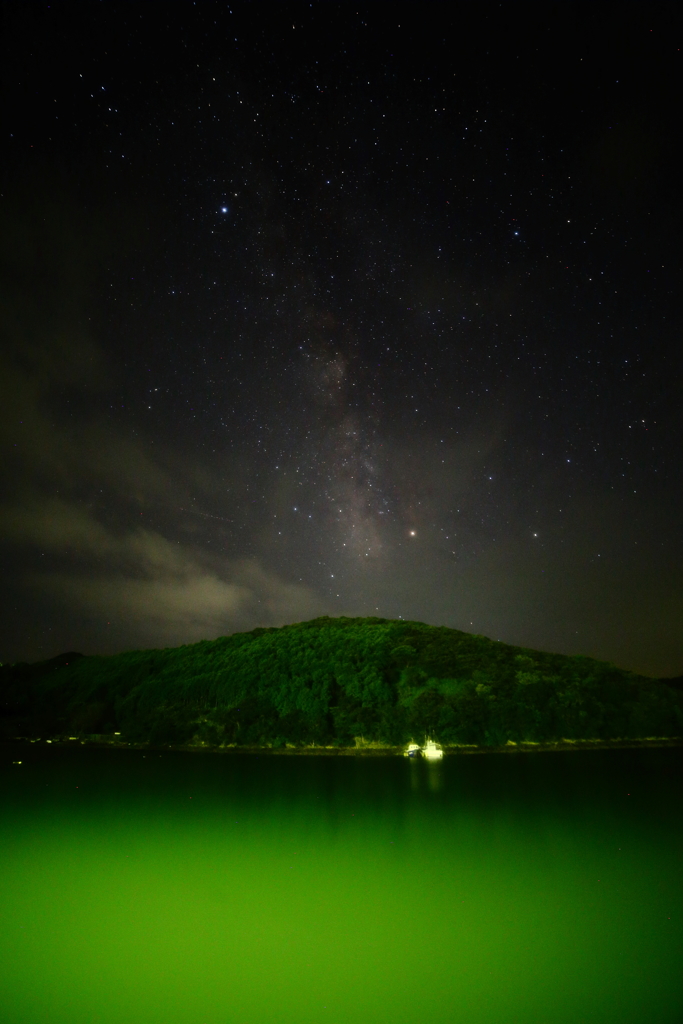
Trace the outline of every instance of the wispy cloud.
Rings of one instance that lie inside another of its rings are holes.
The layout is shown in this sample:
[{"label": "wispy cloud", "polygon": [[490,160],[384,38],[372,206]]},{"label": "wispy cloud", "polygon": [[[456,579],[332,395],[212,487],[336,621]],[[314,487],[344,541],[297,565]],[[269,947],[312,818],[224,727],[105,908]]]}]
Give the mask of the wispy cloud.
[{"label": "wispy cloud", "polygon": [[[134,430],[108,415],[117,375],[94,336],[85,310],[95,254],[92,240],[75,208],[69,214],[24,209],[16,224],[11,217],[4,225],[0,257],[6,268],[0,306],[0,429],[4,441],[0,509],[0,541],[14,564],[11,592],[34,596],[37,608],[66,612],[84,631],[71,642],[84,650],[108,644],[106,625],[116,623],[116,644],[124,646],[178,644],[262,625],[275,625],[325,612],[325,603],[309,586],[284,579],[255,558],[222,556],[202,541],[201,532],[180,531],[170,509],[193,508],[189,495],[210,495],[213,479],[210,463],[165,446],[143,429]],[[151,503],[168,514],[157,516],[153,529],[135,521]],[[37,280],[43,281],[42,302],[35,302]],[[13,646],[13,637],[1,637],[5,648]],[[39,653],[20,649],[23,656]]]},{"label": "wispy cloud", "polygon": [[116,534],[84,509],[59,499],[36,500],[0,509],[0,528],[4,536],[15,543],[50,554],[56,561],[54,570],[28,571],[23,584],[36,592],[117,625],[117,633],[129,636],[132,642],[147,644],[176,644],[223,634],[255,625],[277,625],[326,612],[325,604],[310,588],[301,583],[291,583],[268,571],[257,559],[221,560],[189,545],[174,542],[154,531],[138,528]]}]

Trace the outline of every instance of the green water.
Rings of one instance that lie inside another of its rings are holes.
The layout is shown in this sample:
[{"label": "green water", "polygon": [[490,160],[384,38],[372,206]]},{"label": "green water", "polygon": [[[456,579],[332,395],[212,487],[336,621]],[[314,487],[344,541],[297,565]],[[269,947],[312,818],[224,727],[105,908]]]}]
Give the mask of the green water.
[{"label": "green water", "polygon": [[291,757],[143,752],[18,746],[0,746],[0,1019],[6,1024],[318,1024],[379,1024],[416,1019],[425,1024],[680,1023],[683,1019],[683,753],[678,749],[450,757],[437,766],[398,758]]}]

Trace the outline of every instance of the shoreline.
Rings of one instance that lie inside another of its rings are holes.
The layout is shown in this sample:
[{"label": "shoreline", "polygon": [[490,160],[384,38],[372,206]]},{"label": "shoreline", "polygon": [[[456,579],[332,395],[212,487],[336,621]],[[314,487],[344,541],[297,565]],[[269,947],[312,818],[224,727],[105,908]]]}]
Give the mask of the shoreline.
[{"label": "shoreline", "polygon": [[[135,743],[99,735],[92,736],[37,738],[17,736],[5,738],[2,742],[44,746],[67,747],[82,746],[123,750],[158,750],[194,753],[271,755],[278,756],[325,756],[396,757],[405,755],[406,745],[396,747],[369,742],[349,747],[327,746],[297,746],[292,744],[278,747],[268,746],[211,745],[206,743],[166,744]],[[645,749],[671,747],[683,747],[683,737],[669,737],[617,738],[612,740],[590,739],[564,739],[556,741],[537,742],[529,741],[516,742],[510,741],[504,746],[492,747],[469,744],[442,746],[444,756],[495,754],[509,754],[563,751],[628,749]]]}]

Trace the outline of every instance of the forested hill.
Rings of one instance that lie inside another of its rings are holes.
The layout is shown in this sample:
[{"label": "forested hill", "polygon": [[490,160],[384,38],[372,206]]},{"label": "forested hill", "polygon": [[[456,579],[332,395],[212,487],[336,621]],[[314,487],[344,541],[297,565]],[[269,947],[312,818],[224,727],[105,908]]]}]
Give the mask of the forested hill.
[{"label": "forested hill", "polygon": [[321,618],[309,622],[239,634],[172,649],[137,651],[106,657],[70,654],[39,664],[0,667],[0,727],[3,736],[107,738],[119,734],[118,742],[254,746],[311,745],[353,747],[357,739],[396,746],[428,734],[445,745],[474,744],[499,748],[509,742],[683,736],[683,694],[678,686],[636,675],[590,658],[556,655],[515,647],[445,627],[376,618]]}]

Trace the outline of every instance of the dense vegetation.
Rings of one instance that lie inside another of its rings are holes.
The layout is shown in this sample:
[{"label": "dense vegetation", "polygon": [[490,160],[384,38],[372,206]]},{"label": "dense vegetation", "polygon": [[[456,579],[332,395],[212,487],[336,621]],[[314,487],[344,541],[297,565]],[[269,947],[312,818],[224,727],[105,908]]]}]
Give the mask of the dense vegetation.
[{"label": "dense vegetation", "polygon": [[34,665],[0,667],[0,727],[4,736],[106,736],[117,732],[127,742],[255,746],[308,745],[353,746],[357,738],[396,746],[428,734],[445,745],[470,744],[499,747],[511,740],[540,742],[571,738],[631,738],[683,735],[683,693],[679,682],[648,679],[586,657],[568,657],[519,648],[448,628],[377,618],[321,618],[310,622],[243,633],[173,649],[138,651],[108,657],[69,655]]}]

